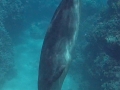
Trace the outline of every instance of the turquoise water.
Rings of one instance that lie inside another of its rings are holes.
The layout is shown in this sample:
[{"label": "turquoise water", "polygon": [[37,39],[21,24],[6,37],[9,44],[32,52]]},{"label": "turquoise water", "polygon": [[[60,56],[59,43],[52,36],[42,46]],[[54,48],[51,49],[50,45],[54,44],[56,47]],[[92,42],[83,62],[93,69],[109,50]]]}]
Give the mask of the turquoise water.
[{"label": "turquoise water", "polygon": [[[81,18],[80,29],[72,56],[73,61],[72,62],[68,73],[63,84],[62,90],[120,90],[120,46],[120,0],[82,0],[81,7]],[[0,90],[38,90],[38,69],[40,57],[40,54],[44,37],[50,22],[55,10],[59,4],[61,0],[31,0],[2,0],[0,3]]]}]

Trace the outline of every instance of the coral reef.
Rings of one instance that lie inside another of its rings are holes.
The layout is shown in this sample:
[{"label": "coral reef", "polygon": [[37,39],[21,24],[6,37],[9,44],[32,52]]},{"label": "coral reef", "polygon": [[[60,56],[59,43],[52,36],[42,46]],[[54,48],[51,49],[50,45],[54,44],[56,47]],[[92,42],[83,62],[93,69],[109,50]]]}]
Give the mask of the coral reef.
[{"label": "coral reef", "polygon": [[[86,19],[84,23],[82,22],[80,34],[82,32],[81,36],[79,38],[78,42],[82,44],[78,45],[77,43],[76,48],[77,48],[76,52],[81,59],[82,57],[82,60],[78,58],[76,59],[79,59],[79,63],[81,63],[79,68],[80,68],[79,72],[80,72],[82,79],[83,84],[80,84],[80,89],[83,90],[120,90],[120,17],[119,6],[120,0],[108,0],[108,2],[107,2],[109,7],[105,7],[107,8],[103,10],[99,12],[98,12],[92,16],[90,16]],[[115,5],[114,7],[112,6]],[[78,53],[79,52],[81,53]]]},{"label": "coral reef", "polygon": [[120,0],[109,0],[107,1],[109,8],[110,8],[114,10],[120,10]]},{"label": "coral reef", "polygon": [[106,0],[81,0],[82,2],[81,6],[82,10],[81,9],[82,15],[81,13],[82,17],[81,20],[85,19],[91,16],[94,16],[94,14],[98,13],[102,10],[103,10],[105,6],[106,8]]},{"label": "coral reef", "polygon": [[1,89],[4,83],[9,80],[15,76],[14,62],[13,53],[13,48],[11,38],[10,38],[8,33],[1,24],[0,26],[0,89]]},{"label": "coral reef", "polygon": [[14,43],[18,44],[19,42],[17,41],[20,41],[20,37],[19,37],[25,30],[31,26],[31,23],[36,22],[45,21],[43,20],[47,21],[50,21],[50,17],[52,17],[52,15],[55,9],[56,6],[57,8],[57,3],[61,1],[57,0],[50,1],[46,0],[48,1],[40,0],[42,1],[38,0],[34,0],[36,1],[30,0],[2,0],[0,4],[0,22],[2,19],[2,23],[3,23],[5,28],[9,33],[14,42]]}]

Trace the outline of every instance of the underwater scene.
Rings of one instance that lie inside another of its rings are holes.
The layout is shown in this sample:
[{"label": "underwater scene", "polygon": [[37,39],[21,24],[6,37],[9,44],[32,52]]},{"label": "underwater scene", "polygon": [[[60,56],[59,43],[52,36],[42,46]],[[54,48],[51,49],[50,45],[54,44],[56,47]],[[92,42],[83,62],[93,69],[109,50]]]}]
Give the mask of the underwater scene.
[{"label": "underwater scene", "polygon": [[[82,2],[80,2],[80,21],[79,28],[74,46],[71,55],[70,53],[71,58],[71,62],[66,76],[61,89],[53,89],[56,90],[120,90],[120,0],[78,0]],[[46,33],[52,22],[51,21],[58,6],[62,0],[1,0],[0,3],[0,90],[39,90],[38,87],[39,65],[41,53],[42,48]],[[45,70],[52,67],[48,65]],[[49,88],[43,90],[54,90]],[[55,22],[58,24],[62,24],[63,23]],[[63,0],[68,2],[71,0]],[[63,72],[61,70],[58,74]],[[54,76],[59,79],[59,74],[58,77]],[[52,41],[49,42],[52,43]]]}]

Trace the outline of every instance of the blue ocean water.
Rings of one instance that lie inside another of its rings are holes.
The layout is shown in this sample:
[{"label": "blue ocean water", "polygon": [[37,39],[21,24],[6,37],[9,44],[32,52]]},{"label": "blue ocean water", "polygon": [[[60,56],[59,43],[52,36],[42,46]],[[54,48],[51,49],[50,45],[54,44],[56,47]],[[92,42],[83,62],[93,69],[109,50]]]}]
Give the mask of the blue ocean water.
[{"label": "blue ocean water", "polygon": [[[62,90],[120,90],[120,32],[120,0],[82,0],[81,5],[81,19],[80,28],[78,36],[72,56],[73,61],[72,62],[68,73],[63,84]],[[6,0],[2,0],[0,3],[0,90],[38,90],[38,69],[40,57],[40,54],[44,37],[48,27],[49,27],[50,21],[55,11],[61,0]]]}]

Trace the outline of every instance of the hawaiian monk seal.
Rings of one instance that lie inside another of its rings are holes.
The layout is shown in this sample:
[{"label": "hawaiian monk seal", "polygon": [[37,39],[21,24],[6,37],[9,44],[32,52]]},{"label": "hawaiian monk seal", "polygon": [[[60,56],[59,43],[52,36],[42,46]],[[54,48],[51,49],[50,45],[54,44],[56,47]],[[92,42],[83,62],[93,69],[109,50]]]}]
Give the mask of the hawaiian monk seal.
[{"label": "hawaiian monk seal", "polygon": [[71,52],[73,48],[75,42],[76,36],[78,32],[79,28],[79,19],[80,15],[79,11],[80,7],[80,0],[62,0],[62,1],[55,12],[55,13],[50,24],[50,26],[47,32],[44,40],[42,49],[41,53],[39,69],[38,86],[38,90],[61,90],[62,85],[65,77],[68,71],[69,66],[71,59]]}]

